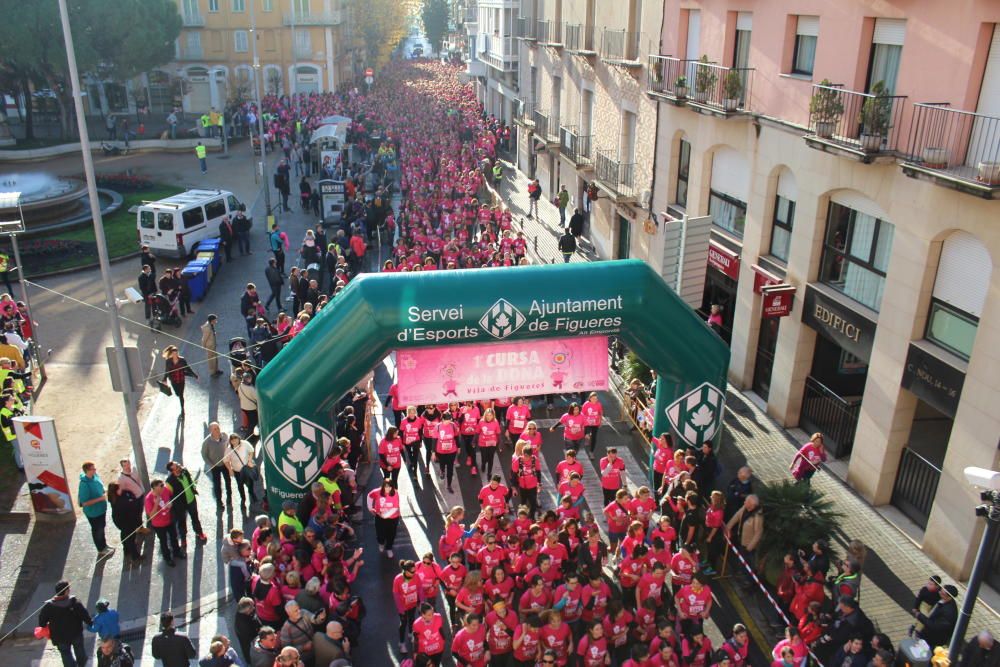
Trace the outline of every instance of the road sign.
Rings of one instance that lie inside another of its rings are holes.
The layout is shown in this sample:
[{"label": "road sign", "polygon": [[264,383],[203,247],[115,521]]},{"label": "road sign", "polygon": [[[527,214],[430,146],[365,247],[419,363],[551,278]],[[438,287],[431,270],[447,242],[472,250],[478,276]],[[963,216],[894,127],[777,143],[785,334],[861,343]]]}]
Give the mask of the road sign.
[{"label": "road sign", "polygon": [[366,78],[370,78],[374,76],[374,72],[373,68],[368,68],[365,70],[365,74]]}]

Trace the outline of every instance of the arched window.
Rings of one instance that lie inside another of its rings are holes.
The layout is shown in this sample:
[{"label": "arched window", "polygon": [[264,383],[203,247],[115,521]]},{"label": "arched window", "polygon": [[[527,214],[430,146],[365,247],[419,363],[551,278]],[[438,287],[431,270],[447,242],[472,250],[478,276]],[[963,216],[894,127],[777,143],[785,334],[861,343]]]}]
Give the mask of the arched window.
[{"label": "arched window", "polygon": [[992,270],[992,262],[988,251],[976,237],[965,231],[955,231],[946,238],[943,244],[934,287],[925,338],[967,360],[969,359],[989,287]]},{"label": "arched window", "polygon": [[713,155],[709,209],[709,213],[713,218],[713,224],[740,238],[743,237],[750,185],[750,175],[748,161],[737,151],[728,147],[720,147]]},{"label": "arched window", "polygon": [[842,191],[833,195],[829,205],[820,280],[869,308],[878,312],[880,308],[895,227],[885,220],[880,208],[869,199],[853,191]]}]

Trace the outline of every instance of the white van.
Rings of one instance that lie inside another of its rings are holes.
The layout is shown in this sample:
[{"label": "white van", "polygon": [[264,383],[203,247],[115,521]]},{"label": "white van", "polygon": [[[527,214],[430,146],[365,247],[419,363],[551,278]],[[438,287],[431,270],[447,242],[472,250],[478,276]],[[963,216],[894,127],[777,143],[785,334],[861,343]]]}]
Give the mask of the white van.
[{"label": "white van", "polygon": [[154,202],[145,202],[138,208],[137,221],[140,244],[148,245],[157,255],[182,258],[196,253],[198,243],[205,239],[218,237],[219,224],[224,216],[228,215],[232,218],[243,206],[231,192],[220,190],[189,190],[185,192]]}]

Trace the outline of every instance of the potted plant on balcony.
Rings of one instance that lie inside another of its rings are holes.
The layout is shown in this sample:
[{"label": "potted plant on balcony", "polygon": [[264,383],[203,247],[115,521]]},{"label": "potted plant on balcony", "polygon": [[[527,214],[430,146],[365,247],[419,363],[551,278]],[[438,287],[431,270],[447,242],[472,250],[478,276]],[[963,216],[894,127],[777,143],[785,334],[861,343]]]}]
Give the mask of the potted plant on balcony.
[{"label": "potted plant on balcony", "polygon": [[694,97],[696,101],[703,102],[707,100],[711,89],[716,83],[718,76],[710,64],[707,55],[703,55],[696,64],[695,85]]},{"label": "potted plant on balcony", "polygon": [[739,71],[735,69],[730,69],[724,78],[723,83],[724,98],[723,103],[724,110],[728,112],[735,111],[739,106],[743,92],[743,85],[742,78]]},{"label": "potted plant on balcony", "polygon": [[881,150],[884,138],[888,132],[891,120],[892,103],[888,91],[883,82],[879,81],[872,88],[871,93],[862,106],[859,121],[861,128],[861,134],[860,138],[862,149],[867,152],[876,152]]},{"label": "potted plant on balcony", "polygon": [[673,87],[674,94],[679,99],[686,99],[689,90],[687,77],[682,75],[676,78]]},{"label": "potted plant on balcony", "polygon": [[844,110],[838,91],[832,87],[832,82],[827,79],[823,79],[814,93],[810,101],[810,113],[815,125],[815,134],[822,139],[831,137]]}]

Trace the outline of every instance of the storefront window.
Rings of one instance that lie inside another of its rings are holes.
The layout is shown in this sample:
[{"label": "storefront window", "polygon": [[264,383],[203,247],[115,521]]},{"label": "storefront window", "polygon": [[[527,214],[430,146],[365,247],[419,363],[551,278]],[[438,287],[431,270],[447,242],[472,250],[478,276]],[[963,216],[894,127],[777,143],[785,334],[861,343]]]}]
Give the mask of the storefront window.
[{"label": "storefront window", "polygon": [[855,300],[876,311],[880,309],[887,267],[891,251],[894,228],[892,224],[836,203],[830,203],[820,280]]},{"label": "storefront window", "polygon": [[963,312],[937,299],[933,299],[926,334],[926,338],[968,361],[970,357],[978,326],[978,318]]},{"label": "storefront window", "polygon": [[678,205],[686,208],[687,204],[688,183],[690,164],[690,153],[691,147],[690,143],[685,140],[681,139],[680,143],[678,173],[676,195],[676,202]]},{"label": "storefront window", "polygon": [[784,197],[777,195],[776,200],[771,242],[771,255],[783,261],[788,261],[790,243],[793,224],[795,203]]},{"label": "storefront window", "polygon": [[743,237],[747,207],[746,203],[711,189],[709,203],[709,213],[713,218],[713,224],[741,238]]}]

